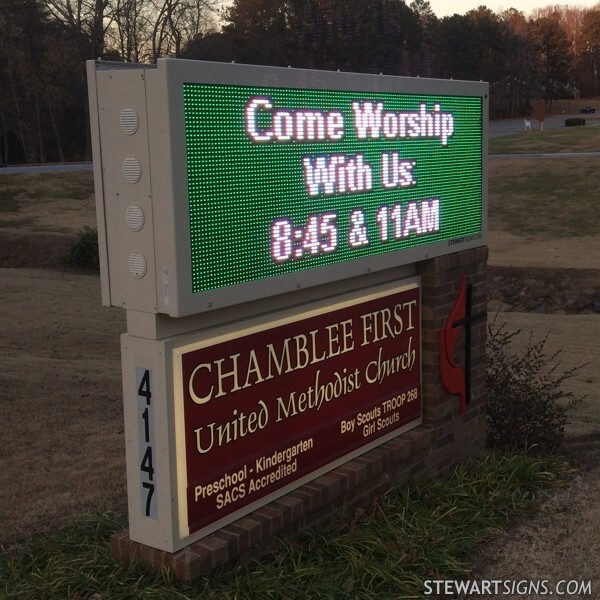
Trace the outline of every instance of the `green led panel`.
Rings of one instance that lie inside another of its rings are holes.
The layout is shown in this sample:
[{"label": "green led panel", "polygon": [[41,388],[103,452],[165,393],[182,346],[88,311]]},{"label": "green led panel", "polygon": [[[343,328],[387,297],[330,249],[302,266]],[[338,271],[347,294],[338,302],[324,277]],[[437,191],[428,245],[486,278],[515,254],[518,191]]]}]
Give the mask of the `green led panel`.
[{"label": "green led panel", "polygon": [[201,292],[314,268],[398,251],[398,264],[402,264],[401,250],[445,241],[460,240],[482,234],[482,97],[296,89],[188,83],[183,85],[188,176],[193,293]]}]

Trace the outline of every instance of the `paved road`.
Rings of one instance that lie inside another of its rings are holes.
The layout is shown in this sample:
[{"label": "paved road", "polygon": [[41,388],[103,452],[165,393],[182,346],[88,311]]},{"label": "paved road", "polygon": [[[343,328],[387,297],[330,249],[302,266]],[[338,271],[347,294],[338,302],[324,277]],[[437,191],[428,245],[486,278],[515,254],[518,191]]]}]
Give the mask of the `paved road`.
[{"label": "paved road", "polygon": [[91,162],[86,162],[82,163],[68,163],[52,164],[34,165],[18,166],[0,167],[0,175],[4,174],[7,175],[12,174],[33,173],[56,172],[89,171],[93,170],[93,166]]},{"label": "paved road", "polygon": [[[524,131],[524,118],[516,119],[490,120],[489,133],[489,138],[499,137],[516,133],[520,133]],[[544,119],[543,129],[553,129],[565,127],[565,118],[582,117],[586,119],[587,115],[575,114],[567,115],[549,115]],[[530,119],[532,130],[539,129],[539,122],[534,119]],[[588,120],[586,126],[593,126],[600,125],[600,122],[596,120],[592,121]]]},{"label": "paved road", "polygon": [[515,154],[490,154],[488,159],[503,159],[526,158],[562,158],[575,157],[598,156],[600,152],[581,151],[583,152],[567,152],[545,153],[531,153],[527,154],[523,153]]}]

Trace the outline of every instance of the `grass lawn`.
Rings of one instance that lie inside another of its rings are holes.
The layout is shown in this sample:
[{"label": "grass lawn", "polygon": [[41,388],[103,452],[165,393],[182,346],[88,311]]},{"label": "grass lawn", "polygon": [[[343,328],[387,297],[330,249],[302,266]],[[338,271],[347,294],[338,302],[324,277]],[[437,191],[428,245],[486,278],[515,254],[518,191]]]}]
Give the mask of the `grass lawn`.
[{"label": "grass lawn", "polygon": [[274,551],[258,564],[205,578],[190,587],[173,580],[168,573],[148,573],[135,564],[125,570],[116,565],[110,551],[108,541],[110,534],[127,526],[124,516],[102,513],[81,517],[71,525],[41,538],[35,537],[23,544],[5,548],[0,556],[0,597],[13,600],[127,600],[142,598],[150,600],[192,599],[205,600],[285,600],[324,600],[422,598],[426,581],[436,579],[467,579],[471,577],[471,562],[477,557],[483,542],[516,517],[533,508],[543,495],[564,481],[565,465],[553,458],[528,455],[523,453],[505,454],[486,452],[479,457],[456,467],[448,477],[412,484],[388,494],[368,510],[359,510],[352,519],[337,522],[322,530],[291,538],[280,538]]},{"label": "grass lawn", "polygon": [[599,223],[598,214],[598,199],[600,195],[600,154],[598,157],[534,158],[492,158],[489,162],[489,230],[503,230],[522,237],[538,235],[548,237],[564,237],[597,235]]},{"label": "grass lawn", "polygon": [[[600,151],[600,125],[592,126],[563,128],[544,131],[533,130],[490,140],[489,183],[489,230],[503,230],[524,237],[539,235],[547,237],[563,237],[596,235],[598,231],[597,205],[600,194],[600,156],[564,157],[556,154],[570,152],[591,152]],[[529,153],[555,154],[551,157],[493,158],[498,154],[525,154]]]},{"label": "grass lawn", "polygon": [[96,226],[93,173],[89,172],[58,173],[20,174],[0,175],[0,231],[27,232],[75,233],[86,226]]},{"label": "grass lawn", "polygon": [[516,134],[490,139],[489,150],[490,154],[537,153],[580,152],[591,152],[600,151],[600,120],[591,125],[543,130],[524,131]]}]

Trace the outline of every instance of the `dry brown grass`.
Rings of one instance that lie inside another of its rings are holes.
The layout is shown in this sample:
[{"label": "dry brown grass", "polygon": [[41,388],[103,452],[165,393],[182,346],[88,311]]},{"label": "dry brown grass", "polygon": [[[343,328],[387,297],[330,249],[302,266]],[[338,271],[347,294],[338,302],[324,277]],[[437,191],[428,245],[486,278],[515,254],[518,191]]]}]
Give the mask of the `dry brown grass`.
[{"label": "dry brown grass", "polygon": [[[592,594],[582,596],[566,595],[560,597],[573,598],[597,598],[600,587],[600,539],[596,526],[600,517],[600,509],[596,500],[600,494],[600,474],[596,465],[595,471],[576,476],[570,484],[546,500],[535,518],[527,519],[519,526],[498,534],[483,558],[483,564],[476,572],[477,578],[488,579],[546,581],[551,590],[560,581],[591,582]],[[504,595],[509,600],[542,600],[550,596],[533,593],[526,595]],[[588,460],[597,464],[600,457],[600,436],[596,436],[594,452],[588,454]]]},{"label": "dry brown grass", "polygon": [[124,311],[101,307],[98,276],[25,269],[0,269],[0,363],[0,440],[0,543],[49,530],[76,514],[96,509],[103,505],[122,508],[126,503],[119,338],[125,327]]},{"label": "dry brown grass", "polygon": [[25,231],[63,233],[76,233],[85,226],[96,226],[93,176],[92,172],[74,172],[72,173],[52,173],[5,175],[0,176],[0,231],[11,232],[21,232]]},{"label": "dry brown grass", "polygon": [[489,197],[490,229],[494,231],[505,231],[521,237],[537,237],[541,239],[554,239],[558,237],[598,236],[598,199],[600,195],[600,157],[580,157],[576,158],[551,158],[544,160],[539,158],[491,159],[489,165]]}]

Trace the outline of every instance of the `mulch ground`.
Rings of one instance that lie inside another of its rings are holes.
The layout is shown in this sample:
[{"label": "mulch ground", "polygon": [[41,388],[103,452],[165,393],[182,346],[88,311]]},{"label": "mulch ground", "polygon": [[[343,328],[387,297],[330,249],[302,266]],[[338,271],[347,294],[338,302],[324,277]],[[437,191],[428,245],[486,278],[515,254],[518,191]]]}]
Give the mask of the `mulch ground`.
[{"label": "mulch ground", "polygon": [[519,268],[515,267],[490,267],[488,269],[488,290],[489,304],[488,309],[490,313],[510,311],[515,312],[527,312],[545,314],[577,314],[600,313],[600,269]]}]

